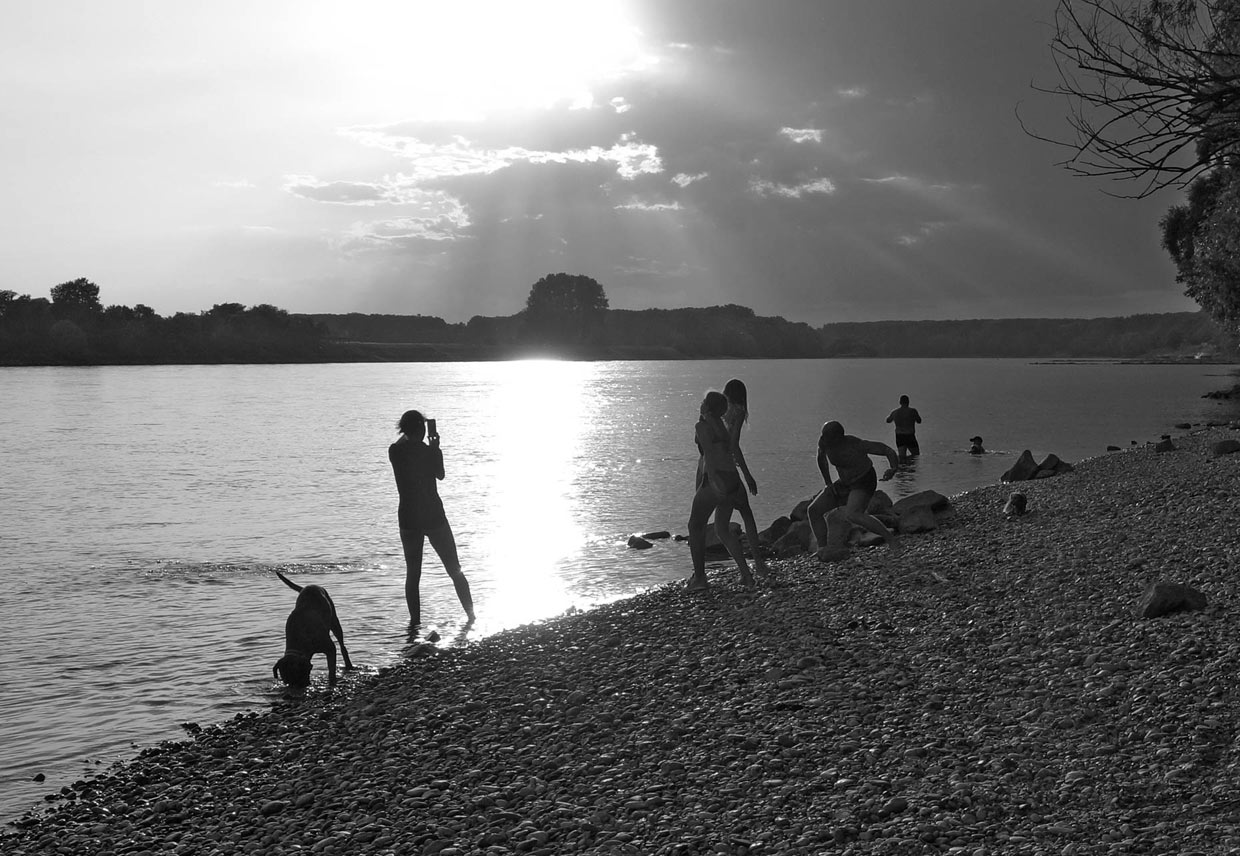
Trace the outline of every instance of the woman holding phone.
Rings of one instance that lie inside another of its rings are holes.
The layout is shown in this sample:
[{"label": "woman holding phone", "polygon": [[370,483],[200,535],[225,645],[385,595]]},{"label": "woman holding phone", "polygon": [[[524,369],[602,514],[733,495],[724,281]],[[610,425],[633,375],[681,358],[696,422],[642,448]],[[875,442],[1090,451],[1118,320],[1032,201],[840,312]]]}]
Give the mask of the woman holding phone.
[{"label": "woman holding phone", "polygon": [[425,540],[429,540],[454,585],[457,595],[469,621],[474,621],[473,602],[468,582],[461,569],[454,537],[438,493],[437,481],[445,478],[443,458],[435,420],[426,418],[419,410],[408,410],[400,418],[397,427],[402,434],[389,448],[389,456],[400,498],[398,513],[400,535],[407,568],[405,592],[412,628],[421,623],[419,587]]}]

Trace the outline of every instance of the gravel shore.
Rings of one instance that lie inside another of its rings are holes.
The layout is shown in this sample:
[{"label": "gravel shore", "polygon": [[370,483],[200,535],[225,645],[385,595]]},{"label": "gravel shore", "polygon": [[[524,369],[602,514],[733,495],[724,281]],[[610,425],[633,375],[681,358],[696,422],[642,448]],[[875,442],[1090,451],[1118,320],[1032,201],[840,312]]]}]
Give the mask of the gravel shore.
[{"label": "gravel shore", "polygon": [[[907,537],[898,555],[873,547],[832,565],[807,558],[774,563],[775,576],[747,592],[728,571],[713,573],[711,591],[690,595],[679,582],[618,603],[443,650],[423,645],[399,665],[338,691],[203,729],[190,740],[166,743],[62,795],[46,813],[9,826],[0,841],[5,854],[440,854],[921,854],[1240,854],[1240,624],[1234,615],[1240,559],[1235,513],[1240,455],[1212,455],[1212,442],[1240,435],[1226,427],[1174,437],[1175,451],[1157,452],[1149,445],[1082,462],[1072,474],[1018,485],[1029,499],[1029,514],[1006,520],[1000,511],[1013,486],[991,486],[953,498],[954,519],[935,532]],[[1133,615],[1146,584],[1159,580],[1193,585],[1210,599],[1206,610],[1146,620]]]}]

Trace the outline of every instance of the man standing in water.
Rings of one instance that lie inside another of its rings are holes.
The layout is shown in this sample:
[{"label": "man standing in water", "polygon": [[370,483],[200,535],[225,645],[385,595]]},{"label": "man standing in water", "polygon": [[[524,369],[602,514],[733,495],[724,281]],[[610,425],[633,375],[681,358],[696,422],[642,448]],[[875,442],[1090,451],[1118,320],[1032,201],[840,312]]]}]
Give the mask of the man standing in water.
[{"label": "man standing in water", "polygon": [[916,424],[923,422],[917,410],[909,406],[909,399],[908,395],[902,395],[899,400],[900,406],[889,414],[886,423],[894,423],[896,447],[898,451],[900,461],[906,461],[910,457],[917,457],[920,452],[918,443],[915,434]]},{"label": "man standing in water", "polygon": [[[884,481],[890,479],[899,466],[899,459],[895,450],[883,443],[846,435],[842,423],[831,421],[823,425],[818,445],[817,463],[827,486],[810,502],[807,512],[821,558],[828,541],[827,523],[823,516],[839,506],[844,506],[844,519],[882,537],[889,548],[897,548],[897,536],[885,527],[878,519],[867,513],[867,508],[877,489],[878,476],[870,459],[871,455],[885,455],[891,467],[881,476]],[[833,482],[827,464],[835,466],[839,478]]]}]

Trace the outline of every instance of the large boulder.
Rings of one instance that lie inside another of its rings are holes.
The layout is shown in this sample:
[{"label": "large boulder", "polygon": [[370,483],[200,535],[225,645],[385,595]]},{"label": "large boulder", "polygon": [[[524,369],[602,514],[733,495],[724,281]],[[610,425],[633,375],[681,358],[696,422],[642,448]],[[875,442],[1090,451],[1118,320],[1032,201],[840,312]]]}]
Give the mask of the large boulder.
[{"label": "large boulder", "polygon": [[900,534],[911,534],[932,531],[938,527],[934,512],[929,505],[921,505],[909,508],[899,515],[897,526]]},{"label": "large boulder", "polygon": [[1055,454],[1049,454],[1038,466],[1038,470],[1035,477],[1040,478],[1047,477],[1042,473],[1047,473],[1050,475],[1059,475],[1073,471],[1073,467],[1070,463],[1063,461]]},{"label": "large boulder", "polygon": [[1031,479],[1038,470],[1038,465],[1030,450],[1024,450],[1012,467],[1000,477],[1003,482],[1025,481]]},{"label": "large boulder", "polygon": [[812,529],[806,520],[792,522],[784,533],[770,545],[775,555],[780,558],[786,558],[806,552],[810,549],[813,539]]},{"label": "large boulder", "polygon": [[950,501],[945,495],[933,490],[924,490],[903,498],[893,504],[891,509],[893,516],[902,517],[911,510],[919,508],[926,508],[933,512],[943,510],[949,505]]},{"label": "large boulder", "polygon": [[1224,439],[1214,443],[1211,448],[1214,455],[1218,456],[1240,452],[1240,440],[1234,439]]},{"label": "large boulder", "polygon": [[1207,604],[1207,599],[1203,593],[1188,585],[1164,582],[1155,582],[1148,587],[1143,594],[1137,610],[1140,616],[1146,618],[1154,618],[1177,612],[1203,610]]},{"label": "large boulder", "polygon": [[787,516],[781,516],[772,522],[769,527],[758,534],[759,542],[765,545],[769,545],[773,544],[781,538],[789,529],[793,525],[793,521]]},{"label": "large boulder", "polygon": [[828,512],[825,516],[827,527],[827,536],[826,543],[817,545],[817,555],[820,560],[827,561],[836,561],[847,557],[849,553],[848,546],[850,536],[853,526],[847,519],[845,509],[837,507]]},{"label": "large boulder", "polygon": [[866,512],[872,515],[883,515],[892,513],[893,502],[889,495],[884,491],[879,488],[874,494],[866,508]]},{"label": "large boulder", "polygon": [[1000,477],[1003,482],[1023,481],[1048,478],[1070,472],[1074,469],[1071,464],[1061,460],[1056,454],[1050,454],[1040,463],[1036,462],[1029,450],[1025,450],[1011,468]]},{"label": "large boulder", "polygon": [[1018,491],[1012,492],[1003,508],[1003,514],[1007,517],[1014,517],[1024,515],[1027,509],[1027,499],[1026,495]]}]

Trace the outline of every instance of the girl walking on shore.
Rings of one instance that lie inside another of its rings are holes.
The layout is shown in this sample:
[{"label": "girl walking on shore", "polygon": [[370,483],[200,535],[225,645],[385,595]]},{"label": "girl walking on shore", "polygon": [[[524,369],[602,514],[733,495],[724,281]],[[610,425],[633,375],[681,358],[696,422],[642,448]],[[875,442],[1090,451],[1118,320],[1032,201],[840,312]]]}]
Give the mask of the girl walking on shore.
[{"label": "girl walking on shore", "polygon": [[699,418],[695,428],[695,439],[700,455],[696,478],[696,485],[688,526],[688,537],[693,569],[688,585],[690,591],[705,590],[708,586],[705,570],[705,543],[706,527],[712,511],[716,514],[716,533],[737,565],[743,585],[753,585],[753,578],[738,540],[733,536],[727,523],[733,507],[745,498],[744,489],[737,471],[728,430],[722,419],[727,410],[728,400],[723,393],[712,391],[707,393],[701,405]]},{"label": "girl walking on shore", "polygon": [[428,420],[418,410],[409,410],[402,415],[397,426],[402,435],[389,447],[389,456],[400,498],[398,514],[401,541],[407,568],[405,592],[412,630],[421,623],[419,587],[425,540],[429,540],[453,583],[458,597],[469,621],[475,620],[469,584],[461,569],[454,537],[438,493],[437,481],[445,478],[443,458],[435,420]]},{"label": "girl walking on shore", "polygon": [[[750,494],[756,496],[758,492],[757,482],[749,469],[741,448],[740,439],[742,428],[748,419],[747,388],[744,382],[734,377],[728,381],[723,390],[729,405],[722,419],[728,431],[732,456],[736,466],[744,478]],[[769,569],[761,552],[756,521],[748,496],[744,491],[740,491],[735,507],[741,514],[745,529],[747,542],[758,573],[769,574]],[[723,525],[727,526],[730,519],[730,511],[720,508],[716,510],[717,522],[723,515]]]}]

